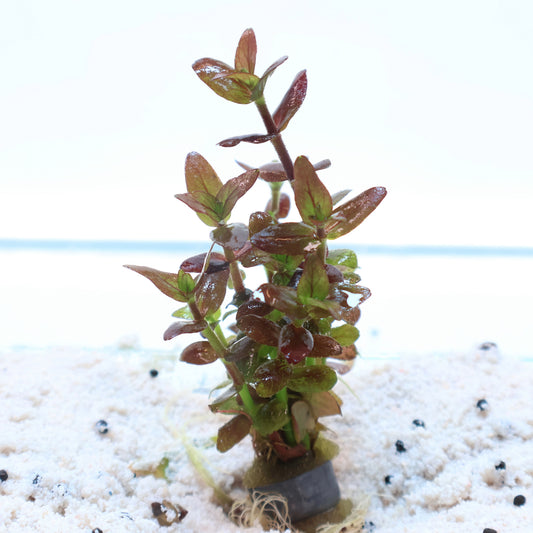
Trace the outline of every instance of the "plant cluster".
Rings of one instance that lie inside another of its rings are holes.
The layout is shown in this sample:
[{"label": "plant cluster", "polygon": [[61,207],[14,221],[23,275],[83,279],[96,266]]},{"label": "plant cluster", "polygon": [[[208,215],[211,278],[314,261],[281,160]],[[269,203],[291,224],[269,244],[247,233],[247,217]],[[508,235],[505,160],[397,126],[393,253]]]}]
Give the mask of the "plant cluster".
[{"label": "plant cluster", "polygon": [[[280,135],[303,103],[307,88],[306,71],[298,73],[273,115],[268,109],[264,97],[266,82],[285,57],[275,62],[260,76],[255,73],[256,41],[253,30],[247,29],[240,37],[233,66],[206,57],[195,62],[193,68],[199,78],[221,97],[239,104],[255,104],[266,127],[266,133],[236,136],[219,142],[226,148],[243,142],[256,143],[271,142],[280,160],[257,167],[241,164],[245,172],[223,183],[209,163],[199,153],[189,153],[184,164],[187,192],[175,195],[209,227],[212,244],[207,252],[184,260],[177,273],[162,272],[149,267],[127,266],[152,281],[165,295],[185,305],[172,315],[179,319],[164,332],[164,339],[168,340],[184,334],[199,333],[202,339],[191,343],[181,352],[180,360],[200,366],[220,360],[227,370],[228,380],[220,394],[209,406],[213,412],[232,416],[218,431],[217,448],[223,453],[250,434],[258,457],[285,461],[312,454],[323,426],[318,419],[341,413],[340,400],[331,390],[337,380],[337,374],[349,370],[357,354],[355,346],[359,333],[355,325],[360,317],[360,304],[370,296],[370,291],[359,284],[356,253],[347,249],[328,249],[328,242],[350,233],[376,208],[386,195],[384,187],[374,187],[343,203],[348,190],[331,195],[316,171],[329,166],[329,160],[313,165],[304,155],[292,160]],[[229,220],[236,204],[259,180],[264,180],[270,185],[271,197],[265,209],[251,213],[246,224]],[[243,270],[262,266],[266,281],[253,291],[245,286]],[[280,190],[287,181],[301,221],[286,221],[291,205],[290,195]]]}]

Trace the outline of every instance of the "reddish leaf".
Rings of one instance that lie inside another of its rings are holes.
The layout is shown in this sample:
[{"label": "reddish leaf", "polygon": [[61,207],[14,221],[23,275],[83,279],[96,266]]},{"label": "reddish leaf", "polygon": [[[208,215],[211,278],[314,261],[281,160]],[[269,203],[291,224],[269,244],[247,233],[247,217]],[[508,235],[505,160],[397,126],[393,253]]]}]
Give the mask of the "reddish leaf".
[{"label": "reddish leaf", "polygon": [[248,416],[243,414],[239,414],[221,427],[218,431],[216,446],[217,450],[223,453],[229,450],[249,434],[252,423]]},{"label": "reddish leaf", "polygon": [[261,364],[256,370],[253,377],[257,394],[261,397],[266,398],[273,396],[282,389],[286,387],[291,374],[291,369],[284,360],[280,358],[275,359]]},{"label": "reddish leaf", "polygon": [[339,289],[347,291],[351,293],[360,295],[360,299],[358,303],[360,304],[367,300],[371,296],[371,292],[368,288],[358,285],[357,284],[357,277],[355,281],[347,280],[338,286]]},{"label": "reddish leaf", "polygon": [[182,352],[180,356],[180,360],[189,364],[202,365],[211,363],[218,359],[218,355],[207,341],[198,341],[187,346]]},{"label": "reddish leaf", "polygon": [[313,335],[308,330],[303,327],[298,327],[293,324],[287,324],[281,329],[278,346],[280,352],[290,364],[297,364],[310,354],[314,345]]},{"label": "reddish leaf", "polygon": [[204,320],[189,322],[191,321],[180,321],[176,322],[169,326],[165,332],[163,337],[165,341],[170,340],[182,334],[193,333],[197,333],[203,331],[207,326],[207,322]]},{"label": "reddish leaf", "polygon": [[[277,182],[284,181],[288,179],[285,172],[282,164],[278,162],[268,163],[259,167],[259,177],[265,181],[270,182]],[[245,169],[250,170],[254,168],[244,163],[237,161],[240,166]]]},{"label": "reddish leaf", "polygon": [[339,360],[351,361],[355,359],[357,357],[358,353],[356,348],[354,344],[352,344],[347,346],[343,346],[342,349],[341,353],[337,355],[333,355],[333,354],[329,356]]},{"label": "reddish leaf", "polygon": [[344,277],[341,271],[337,268],[332,265],[326,263],[325,267],[328,280],[330,284],[339,283],[343,282],[344,281]]},{"label": "reddish leaf", "polygon": [[253,186],[257,179],[259,172],[258,170],[251,170],[253,171],[248,171],[235,178],[230,179],[217,193],[216,200],[223,205],[222,216],[223,220],[230,215],[233,208],[238,200]]},{"label": "reddish leaf", "polygon": [[235,224],[221,225],[211,232],[210,236],[213,241],[221,247],[233,250],[239,250],[245,245],[248,240],[248,229],[246,225],[239,223],[233,223]]},{"label": "reddish leaf", "polygon": [[178,275],[157,270],[149,267],[130,265],[124,265],[125,267],[138,273],[150,280],[162,293],[177,301],[183,302],[187,302],[189,298],[180,288],[178,282]]},{"label": "reddish leaf", "polygon": [[223,140],[217,143],[220,147],[233,147],[237,145],[242,142],[254,144],[261,144],[269,141],[276,136],[275,135],[263,134],[245,134],[247,135],[236,136],[229,138]]},{"label": "reddish leaf", "polygon": [[326,335],[315,334],[313,337],[314,342],[313,349],[309,355],[309,357],[313,358],[318,357],[326,357],[337,356],[341,354],[343,349],[341,345],[337,341],[331,337]]},{"label": "reddish leaf", "polygon": [[185,166],[185,174],[187,190],[190,193],[197,191],[206,192],[215,197],[223,185],[220,179],[214,170],[205,158],[196,152],[192,152],[187,155]]},{"label": "reddish leaf", "polygon": [[302,223],[290,222],[269,226],[253,235],[250,239],[253,245],[262,250],[269,253],[276,254],[298,255],[313,251],[319,246],[320,242],[316,236],[314,228]]},{"label": "reddish leaf", "polygon": [[228,65],[220,61],[209,58],[203,58],[196,61],[193,65],[193,69],[202,81],[212,89],[215,93],[224,98],[235,103],[244,104],[249,104],[252,100],[252,91],[249,86],[245,83],[245,80],[259,80],[255,75],[243,73],[238,73]]},{"label": "reddish leaf", "polygon": [[195,297],[196,304],[203,318],[204,317],[213,313],[219,309],[223,302],[225,296],[227,284],[229,276],[229,270],[222,270],[209,274],[205,273],[201,275],[196,284]]},{"label": "reddish leaf", "polygon": [[[180,269],[186,272],[195,273],[199,273],[203,271],[207,253],[202,253],[187,259],[180,264]],[[206,269],[206,273],[211,273],[229,268],[229,264],[223,255],[215,252],[210,253],[209,263]]]},{"label": "reddish leaf", "polygon": [[250,236],[251,236],[266,228],[273,223],[273,219],[271,215],[265,212],[259,211],[251,214],[249,221],[249,232]]},{"label": "reddish leaf", "polygon": [[196,191],[192,193],[186,193],[176,194],[175,197],[184,203],[198,214],[199,218],[208,226],[217,226],[218,222],[222,220],[222,218],[217,212],[216,199],[208,193],[201,191]]},{"label": "reddish leaf", "polygon": [[266,303],[285,314],[292,320],[303,319],[307,314],[306,310],[297,299],[296,289],[280,286],[269,283],[265,283],[259,287],[263,294]]},{"label": "reddish leaf", "polygon": [[304,264],[303,273],[298,283],[297,292],[298,296],[304,303],[308,298],[312,298],[320,300],[324,300],[328,296],[329,286],[328,276],[326,272],[326,269],[320,257],[316,254],[309,255]]},{"label": "reddish leaf", "polygon": [[235,70],[240,71],[244,71],[253,75],[255,68],[256,56],[257,52],[257,48],[255,35],[253,29],[249,28],[244,31],[239,41],[235,56]]},{"label": "reddish leaf", "polygon": [[329,239],[335,239],[344,235],[350,232],[356,227],[368,216],[373,212],[386,195],[386,189],[383,187],[375,187],[365,191],[353,199],[336,208],[333,212],[331,218],[326,225],[325,229]]},{"label": "reddish leaf", "polygon": [[332,199],[327,189],[318,177],[312,165],[306,157],[301,156],[296,159],[294,166],[294,178],[293,185],[295,197],[295,201],[303,221],[309,224],[316,224],[326,221],[330,216],[332,212]]},{"label": "reddish leaf", "polygon": [[287,462],[291,460],[308,454],[308,449],[301,443],[294,446],[288,446],[286,442],[283,439],[278,431],[277,431],[269,435],[270,444],[273,448],[277,457],[283,462]]},{"label": "reddish leaf", "polygon": [[228,352],[225,358],[227,361],[234,362],[250,357],[256,353],[257,343],[250,338],[251,337],[244,336],[231,344],[228,348]]},{"label": "reddish leaf", "polygon": [[270,346],[277,346],[281,328],[275,323],[265,318],[254,315],[245,315],[238,320],[237,324],[240,330],[244,332],[249,337],[259,344],[264,344]]},{"label": "reddish leaf", "polygon": [[335,371],[327,366],[306,366],[302,367],[294,367],[292,376],[289,381],[288,386],[291,389],[297,392],[308,393],[325,391],[329,390],[335,385],[337,378]]},{"label": "reddish leaf", "polygon": [[289,89],[276,110],[273,115],[274,122],[279,132],[283,131],[302,104],[305,98],[307,89],[307,82],[306,71],[304,70],[297,74]]},{"label": "reddish leaf", "polygon": [[256,298],[253,298],[244,303],[240,305],[236,315],[236,319],[239,320],[243,316],[250,314],[258,316],[263,317],[267,315],[272,312],[273,308],[264,302]]}]

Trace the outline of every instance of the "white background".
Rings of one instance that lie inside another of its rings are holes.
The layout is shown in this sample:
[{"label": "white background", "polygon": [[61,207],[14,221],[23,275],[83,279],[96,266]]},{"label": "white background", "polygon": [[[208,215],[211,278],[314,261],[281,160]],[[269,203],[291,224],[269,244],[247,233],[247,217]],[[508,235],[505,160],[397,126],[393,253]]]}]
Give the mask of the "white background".
[{"label": "white background", "polygon": [[[173,196],[184,191],[183,162],[188,151],[197,151],[209,159],[224,181],[240,173],[234,158],[261,165],[275,156],[270,146],[216,147],[218,141],[229,136],[264,131],[256,109],[223,101],[198,80],[191,68],[193,61],[206,55],[231,63],[241,31],[253,26],[259,44],[257,68],[260,73],[278,57],[288,54],[289,60],[272,76],[265,95],[273,111],[298,70],[308,69],[309,95],[284,136],[292,157],[306,153],[313,161],[329,157],[334,165],[320,175],[333,191],[350,187],[357,193],[373,185],[385,185],[390,193],[378,210],[352,236],[356,242],[533,246],[530,205],[533,189],[533,3],[526,1],[291,1],[142,1],[3,0],[0,7],[0,238],[150,239],[154,240],[207,239],[203,228]],[[250,208],[262,209],[268,188],[261,183],[257,194],[245,202],[242,221]]]}]

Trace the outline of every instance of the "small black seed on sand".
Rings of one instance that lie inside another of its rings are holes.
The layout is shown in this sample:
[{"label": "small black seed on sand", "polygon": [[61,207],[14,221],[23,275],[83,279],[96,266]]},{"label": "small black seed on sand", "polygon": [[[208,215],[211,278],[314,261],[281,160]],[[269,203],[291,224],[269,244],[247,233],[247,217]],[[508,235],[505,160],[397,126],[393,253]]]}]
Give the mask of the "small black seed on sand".
[{"label": "small black seed on sand", "polygon": [[425,424],[423,420],[417,419],[416,419],[412,421],[412,424],[417,427],[424,427],[425,429]]},{"label": "small black seed on sand", "polygon": [[485,528],[483,531],[483,533],[497,533],[497,531],[491,528]]},{"label": "small black seed on sand", "polygon": [[94,528],[92,531],[92,533],[103,533],[103,531],[99,528]]},{"label": "small black seed on sand", "polygon": [[149,373],[150,373],[150,376],[154,378],[158,376],[159,371],[155,369],[151,369]]},{"label": "small black seed on sand", "polygon": [[105,434],[109,431],[108,424],[105,420],[99,420],[95,425],[96,430],[101,434]]},{"label": "small black seed on sand", "polygon": [[388,475],[384,477],[384,481],[387,485],[391,484],[391,481],[393,477],[392,475]]},{"label": "small black seed on sand", "polygon": [[395,444],[396,450],[399,453],[407,452],[404,444],[403,441],[399,440],[397,440]]},{"label": "small black seed on sand", "polygon": [[363,526],[362,529],[362,530],[370,532],[373,532],[375,528],[375,524],[371,521],[365,521]]},{"label": "small black seed on sand", "polygon": [[501,461],[501,462],[496,465],[495,464],[495,469],[498,470],[505,470],[506,468],[506,463],[503,461]]},{"label": "small black seed on sand", "polygon": [[486,399],[480,399],[476,404],[476,406],[479,410],[483,412],[487,410],[488,408],[488,403]]},{"label": "small black seed on sand", "polygon": [[513,504],[516,506],[521,506],[525,504],[526,500],[525,496],[521,495],[517,495],[513,500]]},{"label": "small black seed on sand", "polygon": [[36,485],[39,484],[42,478],[41,477],[38,473],[34,478],[32,482],[32,484]]},{"label": "small black seed on sand", "polygon": [[496,343],[492,342],[483,342],[479,347],[479,349],[484,350],[488,350],[492,349],[497,348],[497,347]]},{"label": "small black seed on sand", "polygon": [[8,474],[6,470],[2,469],[1,471],[0,469],[0,481],[3,482],[7,480],[8,478]]}]

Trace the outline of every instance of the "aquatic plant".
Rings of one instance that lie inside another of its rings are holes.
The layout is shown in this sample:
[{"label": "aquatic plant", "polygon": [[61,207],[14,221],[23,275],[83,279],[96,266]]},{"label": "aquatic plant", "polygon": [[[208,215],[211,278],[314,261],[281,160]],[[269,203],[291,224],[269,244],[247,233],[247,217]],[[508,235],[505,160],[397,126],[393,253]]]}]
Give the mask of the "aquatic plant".
[{"label": "aquatic plant", "polygon": [[[329,161],[312,162],[304,155],[291,159],[281,135],[302,105],[307,91],[306,70],[298,73],[274,113],[269,112],[264,94],[267,81],[287,57],[279,58],[260,75],[256,73],[256,39],[252,29],[247,29],[239,40],[233,66],[211,58],[198,59],[192,66],[200,80],[222,98],[238,104],[254,104],[266,128],[266,133],[238,135],[218,142],[221,147],[233,147],[243,142],[256,144],[271,142],[280,161],[257,166],[240,163],[244,172],[224,183],[206,159],[196,152],[188,153],[185,163],[186,192],[175,195],[210,228],[211,245],[208,251],[185,260],[177,273],[164,272],[148,267],[125,265],[147,278],[164,294],[183,304],[173,315],[177,320],[164,331],[165,341],[193,333],[202,336],[182,349],[180,360],[195,365],[205,365],[218,361],[224,365],[228,378],[208,407],[215,413],[224,413],[232,417],[218,431],[216,447],[224,453],[250,434],[256,454],[264,462],[291,462],[297,459],[324,454],[321,417],[341,414],[341,400],[332,390],[338,374],[348,371],[357,355],[355,343],[360,335],[356,325],[360,315],[360,306],[370,295],[369,289],[361,287],[356,253],[349,249],[328,249],[328,243],[350,233],[376,208],[386,195],[385,187],[373,187],[345,202],[346,190],[331,194],[316,172],[329,166]],[[267,181],[272,194],[265,208],[251,212],[246,223],[232,221],[234,206],[259,180]],[[257,267],[264,268],[265,281],[253,290],[246,286],[243,271]],[[292,202],[296,205],[300,220],[284,221],[289,215]]]}]

